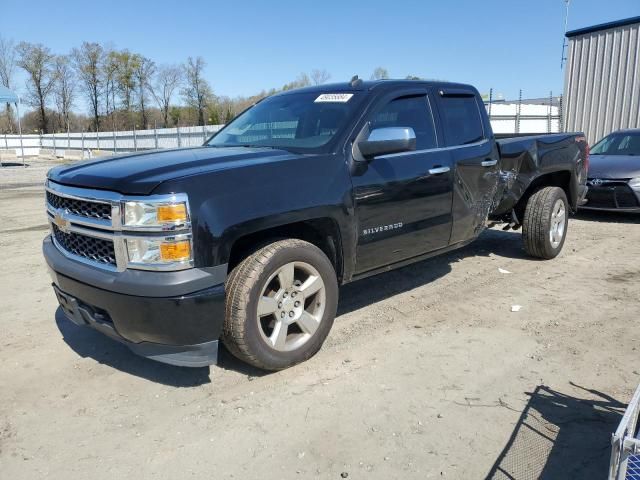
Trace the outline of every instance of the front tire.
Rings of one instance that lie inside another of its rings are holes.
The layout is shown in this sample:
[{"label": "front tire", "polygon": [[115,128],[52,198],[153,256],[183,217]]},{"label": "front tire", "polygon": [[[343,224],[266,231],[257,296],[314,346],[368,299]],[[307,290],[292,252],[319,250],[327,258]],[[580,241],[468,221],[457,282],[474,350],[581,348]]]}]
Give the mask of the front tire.
[{"label": "front tire", "polygon": [[531,256],[544,259],[551,259],[556,257],[562,249],[566,238],[569,208],[567,198],[563,189],[558,187],[543,187],[534,193],[528,200],[525,211],[522,232],[525,251]]},{"label": "front tire", "polygon": [[320,349],[332,326],[337,308],[338,288],[335,270],[326,255],[313,244],[297,239],[288,239],[271,243],[246,258],[234,268],[227,282],[226,312],[222,340],[234,356],[263,370],[280,370],[304,361],[312,356]]}]

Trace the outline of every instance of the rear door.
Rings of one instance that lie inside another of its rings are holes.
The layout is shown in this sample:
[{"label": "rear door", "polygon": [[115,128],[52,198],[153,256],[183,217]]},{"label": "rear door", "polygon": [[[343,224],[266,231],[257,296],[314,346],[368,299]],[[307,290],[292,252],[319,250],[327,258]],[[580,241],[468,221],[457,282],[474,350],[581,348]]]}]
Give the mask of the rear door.
[{"label": "rear door", "polygon": [[453,220],[450,243],[453,244],[474,238],[483,230],[496,192],[499,172],[499,155],[484,106],[475,90],[462,88],[439,89],[435,97],[446,146],[451,156],[453,175],[453,206],[452,210]]},{"label": "rear door", "polygon": [[426,89],[419,91],[413,90],[405,92],[396,92],[380,99],[366,118],[364,128],[374,129],[388,127],[411,127],[416,135],[416,151],[379,156],[367,162],[358,162],[352,174],[356,211],[359,226],[356,262],[356,272],[361,273],[447,246],[451,229],[451,215],[452,181],[449,152],[438,147],[442,140],[437,136],[430,95]]}]

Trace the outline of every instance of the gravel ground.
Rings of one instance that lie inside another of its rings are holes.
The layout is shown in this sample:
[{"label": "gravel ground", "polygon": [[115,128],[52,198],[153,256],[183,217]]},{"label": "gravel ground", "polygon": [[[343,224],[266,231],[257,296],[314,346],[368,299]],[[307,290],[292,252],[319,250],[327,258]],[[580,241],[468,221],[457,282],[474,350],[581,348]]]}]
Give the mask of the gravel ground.
[{"label": "gravel ground", "polygon": [[525,257],[519,233],[488,230],[474,243],[459,251],[343,287],[337,320],[323,349],[311,361],[282,372],[267,374],[245,366],[223,351],[219,366],[191,370],[167,366],[134,356],[126,348],[88,329],[79,328],[63,318],[57,307],[39,247],[47,229],[43,206],[43,178],[52,161],[32,160],[29,167],[0,167],[0,246],[5,255],[0,293],[0,479],[223,478],[260,479],[319,478],[427,478],[606,479],[610,436],[620,419],[620,413],[640,380],[638,369],[638,300],[640,292],[640,216],[581,214],[571,219],[564,252],[554,261],[536,261]]}]

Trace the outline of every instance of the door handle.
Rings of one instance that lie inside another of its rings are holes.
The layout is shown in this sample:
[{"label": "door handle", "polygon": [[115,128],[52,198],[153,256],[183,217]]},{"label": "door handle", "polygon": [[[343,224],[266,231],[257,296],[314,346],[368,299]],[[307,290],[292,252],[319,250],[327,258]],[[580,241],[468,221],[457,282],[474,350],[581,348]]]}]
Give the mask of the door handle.
[{"label": "door handle", "polygon": [[434,175],[442,174],[450,171],[450,168],[446,166],[442,166],[444,167],[435,167],[428,170],[429,174]]},{"label": "door handle", "polygon": [[489,167],[494,166],[497,164],[497,160],[493,159],[495,160],[486,160],[481,162],[482,167]]}]

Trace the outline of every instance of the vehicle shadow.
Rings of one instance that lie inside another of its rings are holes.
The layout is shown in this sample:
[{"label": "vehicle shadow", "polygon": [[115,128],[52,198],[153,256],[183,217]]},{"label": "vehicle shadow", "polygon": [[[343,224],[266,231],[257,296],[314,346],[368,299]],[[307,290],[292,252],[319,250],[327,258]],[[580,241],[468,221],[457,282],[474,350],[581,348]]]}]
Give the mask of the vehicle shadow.
[{"label": "vehicle shadow", "polygon": [[451,265],[468,257],[495,255],[501,257],[512,259],[529,259],[533,261],[537,260],[527,256],[523,248],[520,231],[505,231],[493,228],[485,230],[476,240],[465,247],[394,270],[380,274],[345,285],[340,289],[340,299],[338,307],[338,316],[363,308],[371,304],[379,302],[398,294],[432,282],[446,275],[452,270]]},{"label": "vehicle shadow", "polygon": [[574,387],[581,389],[591,398],[580,398],[561,393],[543,385],[537,386],[533,392],[527,393],[530,397],[510,438],[488,474],[485,480],[496,480],[500,479],[521,480],[538,479],[545,480],[578,478],[582,480],[607,478],[610,455],[611,435],[615,430],[624,412],[625,405],[613,398],[599,391],[584,388],[572,383]]},{"label": "vehicle shadow", "polygon": [[579,210],[577,214],[574,215],[574,218],[581,220],[598,222],[611,223],[636,224],[640,224],[640,213],[636,213],[616,211],[607,212],[603,211],[585,210]]},{"label": "vehicle shadow", "polygon": [[[89,357],[102,364],[107,365],[123,372],[165,385],[177,387],[192,387],[211,383],[210,375],[212,367],[181,367],[165,364],[136,355],[125,346],[93,329],[76,325],[66,318],[59,306],[55,313],[55,320],[66,344],[79,355],[84,358]],[[251,366],[237,359],[221,344],[219,349],[217,365],[213,367],[237,372],[252,377],[258,377],[269,373]]]},{"label": "vehicle shadow", "polygon": [[68,346],[83,358],[89,357],[100,363],[124,372],[133,375],[161,384],[177,387],[193,387],[211,382],[210,376],[210,367],[192,368],[174,366],[163,364],[135,355],[125,346],[93,329],[76,325],[66,318],[60,306],[55,312],[55,320],[58,328]]},{"label": "vehicle shadow", "polygon": [[[434,281],[450,272],[452,263],[459,261],[466,257],[494,255],[507,258],[527,258],[522,246],[519,232],[506,232],[501,230],[489,229],[482,233],[477,240],[463,248],[409,266],[355,282],[341,288],[338,316],[363,308],[397,294]],[[78,326],[66,319],[62,310],[58,308],[55,315],[56,323],[66,343],[79,355],[84,358],[89,357],[100,363],[130,374],[155,382],[176,387],[193,387],[211,382],[211,367],[192,368],[167,365],[135,355],[125,346],[92,329]],[[260,377],[271,373],[252,367],[237,359],[221,343],[219,353],[217,368],[232,371],[251,377]]]}]

